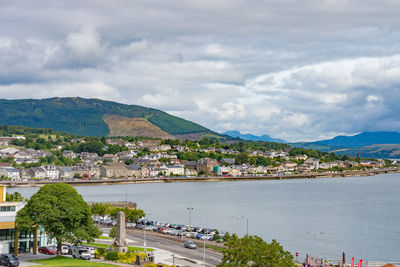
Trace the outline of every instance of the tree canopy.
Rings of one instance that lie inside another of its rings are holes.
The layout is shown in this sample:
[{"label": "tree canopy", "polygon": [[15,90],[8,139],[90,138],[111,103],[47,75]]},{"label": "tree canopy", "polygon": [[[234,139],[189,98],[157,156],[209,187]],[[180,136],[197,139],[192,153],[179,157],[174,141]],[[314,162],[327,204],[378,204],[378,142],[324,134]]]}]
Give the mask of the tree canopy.
[{"label": "tree canopy", "polygon": [[6,201],[15,202],[20,202],[24,201],[24,199],[20,193],[19,192],[15,192],[11,194],[7,193],[6,194]]},{"label": "tree canopy", "polygon": [[257,267],[294,267],[293,258],[290,252],[284,250],[282,246],[275,240],[270,243],[265,242],[263,239],[257,236],[249,236],[247,235],[242,238],[239,238],[235,235],[230,236],[225,243],[225,248],[223,251],[223,257],[221,262],[217,267],[230,267],[249,266],[249,265]]},{"label": "tree canopy", "polygon": [[17,213],[16,224],[17,229],[32,229],[33,227],[40,226],[46,231],[50,238],[55,238],[58,244],[57,251],[60,256],[61,252],[61,243],[67,241],[76,244],[78,244],[85,240],[89,242],[99,235],[99,230],[95,227],[91,218],[91,210],[89,206],[78,193],[74,188],[64,183],[50,184],[41,187],[39,191],[32,196],[25,207]]}]

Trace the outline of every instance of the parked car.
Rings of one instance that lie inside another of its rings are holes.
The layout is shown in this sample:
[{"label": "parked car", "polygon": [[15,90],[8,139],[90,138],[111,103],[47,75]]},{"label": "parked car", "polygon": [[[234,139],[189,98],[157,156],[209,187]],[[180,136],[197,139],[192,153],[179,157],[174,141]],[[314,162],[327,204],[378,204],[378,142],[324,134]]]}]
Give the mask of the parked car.
[{"label": "parked car", "polygon": [[0,264],[4,266],[19,266],[19,261],[17,257],[13,254],[1,254],[0,257]]},{"label": "parked car", "polygon": [[90,260],[92,257],[90,252],[87,248],[77,247],[73,247],[72,252],[72,257],[75,258],[86,260]]},{"label": "parked car", "polygon": [[192,249],[196,249],[197,247],[196,243],[195,243],[192,241],[187,241],[184,243],[184,247],[187,248]]},{"label": "parked car", "polygon": [[96,249],[97,248],[91,247],[86,248],[88,249],[89,253],[90,253],[92,258],[94,258]]},{"label": "parked car", "polygon": [[201,239],[201,238],[203,235],[204,234],[198,233],[195,238],[197,239]]},{"label": "parked car", "polygon": [[61,248],[61,253],[64,255],[69,254],[69,252],[70,250],[68,245],[62,245]]},{"label": "parked car", "polygon": [[40,253],[45,254],[52,255],[56,255],[57,252],[55,248],[53,247],[39,247],[38,250]]}]

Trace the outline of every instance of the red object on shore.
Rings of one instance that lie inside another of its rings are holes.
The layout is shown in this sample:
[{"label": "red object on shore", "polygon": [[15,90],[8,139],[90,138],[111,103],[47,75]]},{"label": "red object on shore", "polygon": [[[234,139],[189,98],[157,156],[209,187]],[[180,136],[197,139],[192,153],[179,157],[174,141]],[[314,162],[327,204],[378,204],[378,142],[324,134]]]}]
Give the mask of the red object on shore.
[{"label": "red object on shore", "polygon": [[362,267],[362,260],[361,258],[358,264],[358,267]]},{"label": "red object on shore", "polygon": [[299,253],[297,251],[296,253],[296,257],[298,257]]},{"label": "red object on shore", "polygon": [[351,261],[351,267],[354,267],[354,256]]}]

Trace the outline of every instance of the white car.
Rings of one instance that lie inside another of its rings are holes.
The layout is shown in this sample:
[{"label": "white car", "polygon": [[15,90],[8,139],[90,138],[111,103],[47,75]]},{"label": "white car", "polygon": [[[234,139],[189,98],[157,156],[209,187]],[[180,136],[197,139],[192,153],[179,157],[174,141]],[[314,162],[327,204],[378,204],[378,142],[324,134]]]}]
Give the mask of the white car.
[{"label": "white car", "polygon": [[95,254],[96,248],[92,247],[88,247],[88,250],[91,255],[92,258],[94,258]]},{"label": "white car", "polygon": [[75,258],[79,259],[90,260],[92,258],[91,254],[87,248],[77,247],[74,246],[72,249],[72,257]]},{"label": "white car", "polygon": [[66,245],[62,245],[61,248],[61,252],[64,256],[65,255],[69,254],[69,247]]}]

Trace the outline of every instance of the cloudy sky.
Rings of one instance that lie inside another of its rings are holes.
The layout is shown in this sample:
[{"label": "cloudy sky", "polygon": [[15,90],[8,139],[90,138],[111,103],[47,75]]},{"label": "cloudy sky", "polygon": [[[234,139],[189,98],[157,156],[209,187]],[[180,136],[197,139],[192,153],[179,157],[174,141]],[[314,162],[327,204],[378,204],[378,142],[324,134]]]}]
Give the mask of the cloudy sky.
[{"label": "cloudy sky", "polygon": [[343,134],[347,135],[365,131],[400,131],[400,0],[274,0],[253,0],[196,0],[184,1],[152,0],[38,1],[0,0],[0,97],[8,99],[65,96],[95,97],[125,103],[154,107],[201,124],[215,131],[238,130],[244,133],[265,134],[291,141],[316,140]]}]

